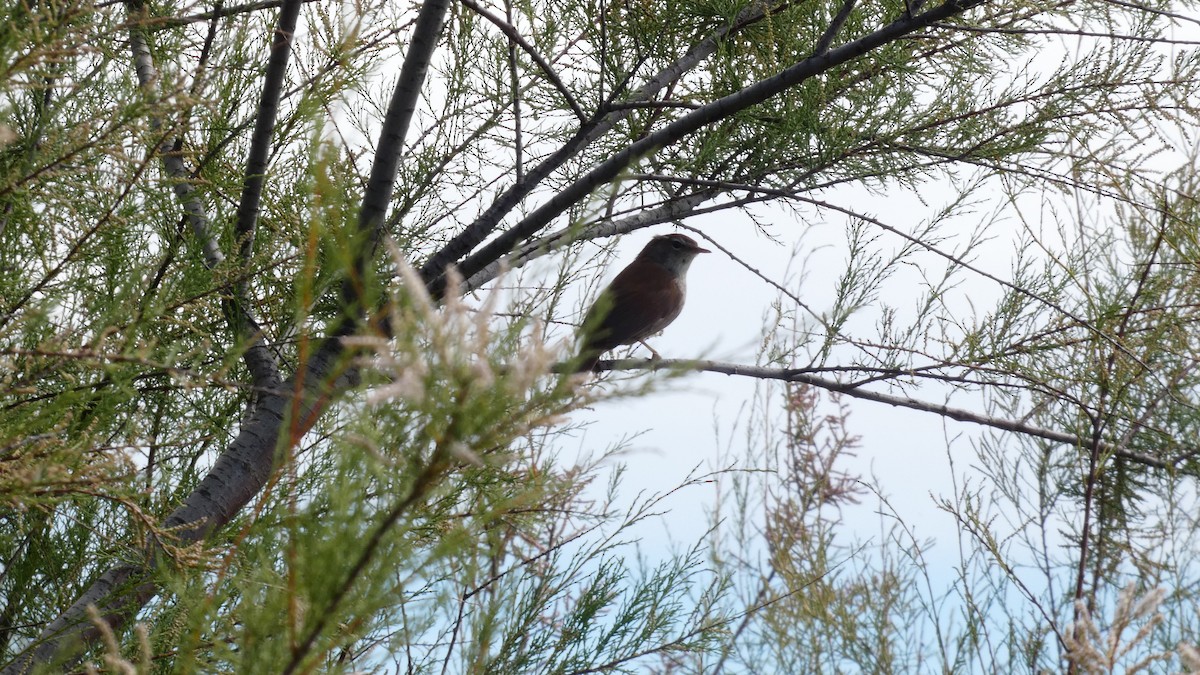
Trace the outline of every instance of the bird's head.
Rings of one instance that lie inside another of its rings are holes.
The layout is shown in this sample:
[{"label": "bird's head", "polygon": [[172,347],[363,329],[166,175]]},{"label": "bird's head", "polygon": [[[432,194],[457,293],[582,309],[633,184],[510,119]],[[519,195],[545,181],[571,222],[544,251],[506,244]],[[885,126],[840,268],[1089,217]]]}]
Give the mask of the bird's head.
[{"label": "bird's head", "polygon": [[645,247],[638,256],[639,260],[655,263],[663,266],[677,276],[683,276],[697,254],[711,252],[699,246],[695,240],[684,234],[674,233],[655,236]]}]

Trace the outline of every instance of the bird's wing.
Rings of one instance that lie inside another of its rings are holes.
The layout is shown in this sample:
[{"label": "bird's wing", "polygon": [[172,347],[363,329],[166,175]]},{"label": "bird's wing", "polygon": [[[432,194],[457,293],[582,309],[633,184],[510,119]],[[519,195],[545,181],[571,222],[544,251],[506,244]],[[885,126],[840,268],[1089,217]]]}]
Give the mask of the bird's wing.
[{"label": "bird's wing", "polygon": [[616,277],[589,311],[584,324],[587,335],[584,345],[587,350],[601,353],[622,344],[631,344],[659,332],[679,314],[682,306],[682,291],[672,274],[656,266],[639,268],[631,266]]}]

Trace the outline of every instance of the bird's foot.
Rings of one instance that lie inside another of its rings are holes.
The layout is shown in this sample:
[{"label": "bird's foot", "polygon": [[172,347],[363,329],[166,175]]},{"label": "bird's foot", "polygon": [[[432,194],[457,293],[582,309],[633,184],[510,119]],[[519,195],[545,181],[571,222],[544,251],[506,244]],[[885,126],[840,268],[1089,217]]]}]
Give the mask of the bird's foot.
[{"label": "bird's foot", "polygon": [[652,355],[650,360],[655,361],[662,360],[661,355],[644,341],[639,341],[640,344],[648,350],[649,350]]}]

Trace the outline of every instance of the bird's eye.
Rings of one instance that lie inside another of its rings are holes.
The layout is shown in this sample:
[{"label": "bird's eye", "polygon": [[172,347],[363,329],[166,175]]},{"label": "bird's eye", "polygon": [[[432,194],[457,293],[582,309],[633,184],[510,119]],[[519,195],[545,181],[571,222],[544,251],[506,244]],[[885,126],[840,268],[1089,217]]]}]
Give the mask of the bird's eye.
[{"label": "bird's eye", "polygon": [[683,248],[683,244],[678,240],[673,240],[672,243],[673,248],[678,249],[676,250],[681,249]]}]

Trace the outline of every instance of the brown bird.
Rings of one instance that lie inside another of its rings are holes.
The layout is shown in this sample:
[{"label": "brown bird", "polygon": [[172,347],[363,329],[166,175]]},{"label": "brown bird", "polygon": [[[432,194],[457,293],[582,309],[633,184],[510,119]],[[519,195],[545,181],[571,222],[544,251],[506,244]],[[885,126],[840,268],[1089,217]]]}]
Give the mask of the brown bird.
[{"label": "brown bird", "polygon": [[641,342],[657,357],[657,353],[644,343],[645,339],[661,331],[679,315],[684,304],[686,292],[685,275],[695,256],[709,251],[701,247],[691,238],[682,234],[656,235],[629,265],[601,293],[586,315],[581,331],[578,372],[594,369],[600,355],[618,346]]}]

